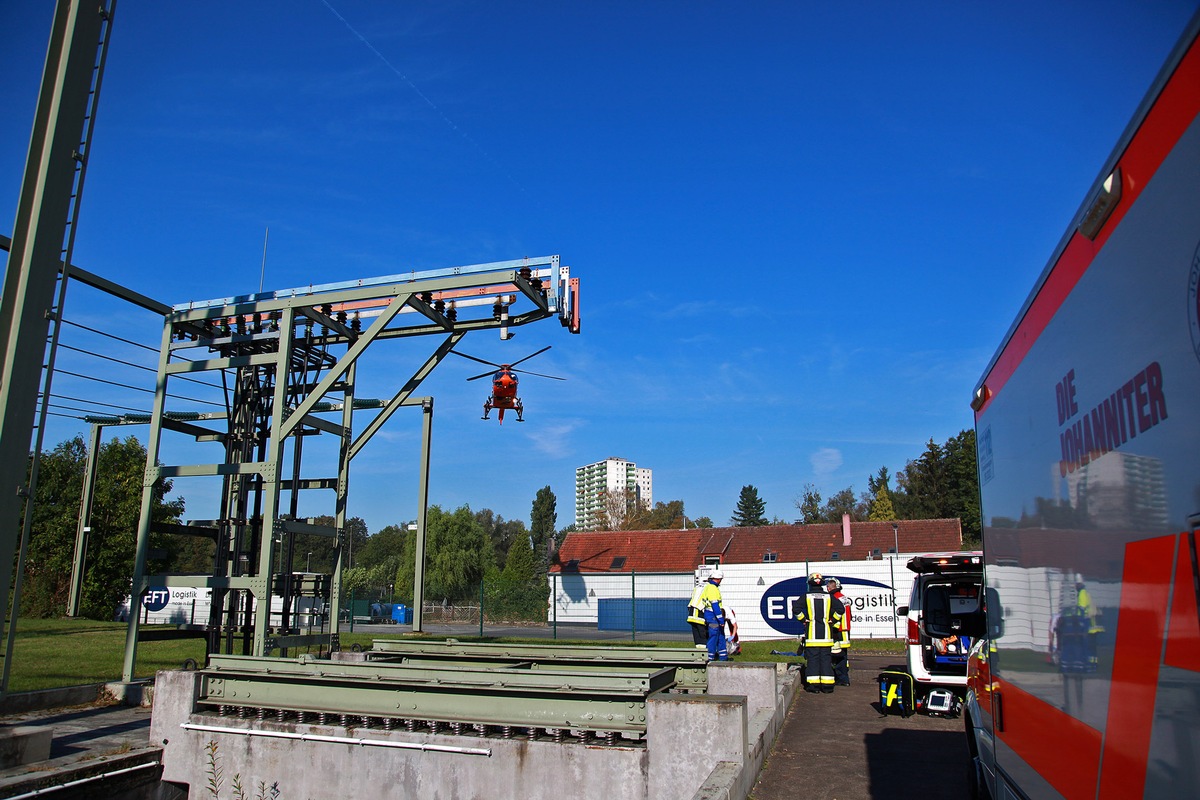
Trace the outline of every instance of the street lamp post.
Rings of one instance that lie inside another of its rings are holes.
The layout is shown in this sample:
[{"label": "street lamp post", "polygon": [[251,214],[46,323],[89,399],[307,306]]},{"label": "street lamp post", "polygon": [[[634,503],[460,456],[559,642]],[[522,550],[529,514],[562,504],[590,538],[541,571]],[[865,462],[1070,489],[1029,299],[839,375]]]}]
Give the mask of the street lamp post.
[{"label": "street lamp post", "polygon": [[311,572],[311,558],[312,552],[308,550],[307,554],[306,567],[306,572]]},{"label": "street lamp post", "polygon": [[892,524],[894,535],[894,553],[898,556],[899,552],[898,543],[898,523],[894,522]]}]

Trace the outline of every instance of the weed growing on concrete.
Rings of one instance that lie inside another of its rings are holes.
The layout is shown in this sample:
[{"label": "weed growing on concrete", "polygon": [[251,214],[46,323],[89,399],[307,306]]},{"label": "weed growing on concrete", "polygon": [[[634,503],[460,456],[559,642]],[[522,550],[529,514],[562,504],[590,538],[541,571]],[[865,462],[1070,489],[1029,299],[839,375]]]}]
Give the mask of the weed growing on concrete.
[{"label": "weed growing on concrete", "polygon": [[[224,783],[223,769],[220,763],[219,750],[219,743],[214,739],[210,739],[206,746],[207,758],[208,792],[214,800],[219,800]],[[281,793],[277,782],[267,785],[265,781],[259,781],[257,785],[257,792],[253,800],[279,800]],[[241,779],[240,773],[235,773],[231,782],[232,795],[230,800],[248,800],[248,795]]]},{"label": "weed growing on concrete", "polygon": [[218,756],[219,745],[215,739],[210,739],[206,746],[207,754],[207,759],[208,789],[213,798],[218,798],[223,786],[223,775]]}]

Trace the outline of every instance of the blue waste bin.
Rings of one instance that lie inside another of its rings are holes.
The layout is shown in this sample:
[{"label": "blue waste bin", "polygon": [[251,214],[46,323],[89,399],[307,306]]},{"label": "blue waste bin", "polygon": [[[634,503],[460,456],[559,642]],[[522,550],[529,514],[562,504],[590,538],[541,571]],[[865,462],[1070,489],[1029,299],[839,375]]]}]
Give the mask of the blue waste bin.
[{"label": "blue waste bin", "polygon": [[396,604],[392,606],[392,619],[398,624],[411,624],[412,620],[411,613],[411,608],[402,604]]}]

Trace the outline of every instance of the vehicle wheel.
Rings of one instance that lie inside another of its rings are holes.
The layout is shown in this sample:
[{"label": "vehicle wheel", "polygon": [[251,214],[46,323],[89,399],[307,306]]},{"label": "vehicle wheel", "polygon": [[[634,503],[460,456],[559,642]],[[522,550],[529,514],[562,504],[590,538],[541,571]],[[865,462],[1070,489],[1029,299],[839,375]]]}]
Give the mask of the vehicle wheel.
[{"label": "vehicle wheel", "polygon": [[973,800],[990,800],[990,795],[983,777],[983,769],[979,759],[976,755],[970,759],[967,766],[968,772],[968,776],[969,797]]},{"label": "vehicle wheel", "polygon": [[351,645],[351,651],[356,653],[358,652],[362,652],[363,649],[361,643],[356,642]]}]

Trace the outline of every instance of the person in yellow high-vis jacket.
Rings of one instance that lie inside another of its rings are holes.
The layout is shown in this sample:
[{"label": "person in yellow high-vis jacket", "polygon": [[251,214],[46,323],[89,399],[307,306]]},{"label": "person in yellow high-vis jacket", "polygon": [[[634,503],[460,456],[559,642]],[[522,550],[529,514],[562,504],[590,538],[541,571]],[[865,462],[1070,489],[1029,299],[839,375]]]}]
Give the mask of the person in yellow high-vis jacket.
[{"label": "person in yellow high-vis jacket", "polygon": [[1076,599],[1077,613],[1086,618],[1088,626],[1087,631],[1087,640],[1088,660],[1091,667],[1095,668],[1098,664],[1098,636],[1105,630],[1098,620],[1098,612],[1085,585],[1082,581],[1076,581],[1076,588],[1077,594]]},{"label": "person in yellow high-vis jacket", "polygon": [[693,632],[694,648],[706,651],[708,634],[703,614],[703,604],[701,598],[706,583],[701,583],[696,586],[688,603],[688,615],[687,620]]},{"label": "person in yellow high-vis jacket", "polygon": [[701,592],[701,607],[707,631],[707,648],[710,660],[728,661],[728,656],[725,632],[726,619],[722,605],[722,599],[719,586],[723,578],[723,572],[717,567],[711,573]]}]

